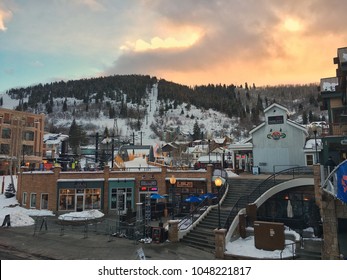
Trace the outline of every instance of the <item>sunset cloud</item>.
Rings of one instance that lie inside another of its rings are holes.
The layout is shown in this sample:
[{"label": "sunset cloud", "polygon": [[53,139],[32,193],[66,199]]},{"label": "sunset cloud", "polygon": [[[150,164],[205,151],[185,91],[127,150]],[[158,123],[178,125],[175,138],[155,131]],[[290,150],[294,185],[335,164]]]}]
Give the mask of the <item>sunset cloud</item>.
[{"label": "sunset cloud", "polygon": [[0,31],[6,31],[7,29],[7,27],[5,25],[5,21],[7,21],[11,19],[12,17],[12,12],[10,11],[2,10],[0,6]]}]

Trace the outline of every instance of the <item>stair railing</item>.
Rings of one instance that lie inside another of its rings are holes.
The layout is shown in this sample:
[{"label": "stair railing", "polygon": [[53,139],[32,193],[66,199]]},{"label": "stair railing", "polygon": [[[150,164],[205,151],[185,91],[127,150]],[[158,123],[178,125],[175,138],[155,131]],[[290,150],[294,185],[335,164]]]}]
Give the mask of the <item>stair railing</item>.
[{"label": "stair railing", "polygon": [[[178,229],[182,231],[187,229],[207,210],[209,206],[217,205],[219,202],[217,196],[216,199],[212,199],[206,198],[195,207],[189,214],[182,218],[180,222],[179,221]],[[220,189],[220,198],[222,198],[227,188],[227,181]]]},{"label": "stair railing", "polygon": [[237,215],[241,209],[246,208],[247,204],[254,202],[258,198],[264,193],[271,188],[276,185],[282,182],[305,176],[313,176],[313,168],[306,166],[302,166],[300,167],[296,167],[287,169],[274,173],[258,185],[250,194],[246,195],[240,197],[232,208],[224,224],[223,228],[228,229]]}]

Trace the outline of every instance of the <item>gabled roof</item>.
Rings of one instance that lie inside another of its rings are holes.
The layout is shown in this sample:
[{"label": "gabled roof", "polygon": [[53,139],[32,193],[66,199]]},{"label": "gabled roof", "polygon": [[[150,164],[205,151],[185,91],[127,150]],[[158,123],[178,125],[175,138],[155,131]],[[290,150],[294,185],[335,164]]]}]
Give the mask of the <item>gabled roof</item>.
[{"label": "gabled roof", "polygon": [[302,125],[298,123],[291,120],[287,119],[287,124],[288,124],[301,130],[306,134],[307,137],[309,134],[306,128],[307,127],[305,127]]},{"label": "gabled roof", "polygon": [[288,109],[285,107],[277,103],[274,103],[272,104],[266,108],[264,110],[264,114],[275,107],[277,107],[283,110],[288,114],[290,113]]}]

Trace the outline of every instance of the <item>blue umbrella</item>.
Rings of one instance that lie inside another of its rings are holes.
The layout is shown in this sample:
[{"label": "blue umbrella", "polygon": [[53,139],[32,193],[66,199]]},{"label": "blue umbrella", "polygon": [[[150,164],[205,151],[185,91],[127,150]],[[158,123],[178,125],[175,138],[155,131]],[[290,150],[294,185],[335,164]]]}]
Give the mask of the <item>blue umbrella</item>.
[{"label": "blue umbrella", "polygon": [[216,195],[212,193],[208,193],[200,195],[200,198],[204,199],[208,198],[211,199],[215,197],[216,197]]},{"label": "blue umbrella", "polygon": [[186,197],[185,202],[188,202],[193,203],[200,202],[203,200],[200,198],[195,196],[191,196],[187,198]]},{"label": "blue umbrella", "polygon": [[151,194],[151,199],[159,199],[164,198],[166,197],[159,195],[161,194],[154,193],[156,194]]}]

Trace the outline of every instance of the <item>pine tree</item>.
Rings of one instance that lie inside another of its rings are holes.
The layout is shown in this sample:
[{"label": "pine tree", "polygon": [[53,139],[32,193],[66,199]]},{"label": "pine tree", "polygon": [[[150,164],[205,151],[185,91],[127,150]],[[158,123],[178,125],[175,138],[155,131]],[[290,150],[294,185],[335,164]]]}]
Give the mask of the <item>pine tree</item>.
[{"label": "pine tree", "polygon": [[65,98],[63,105],[63,111],[66,112],[67,110],[67,98]]},{"label": "pine tree", "polygon": [[74,154],[78,154],[78,150],[81,144],[85,144],[86,140],[86,134],[82,127],[76,123],[75,119],[73,119],[72,123],[69,130],[69,144]]},{"label": "pine tree", "polygon": [[197,121],[196,120],[194,125],[193,132],[193,140],[197,140],[200,139],[201,135],[201,131]]}]

